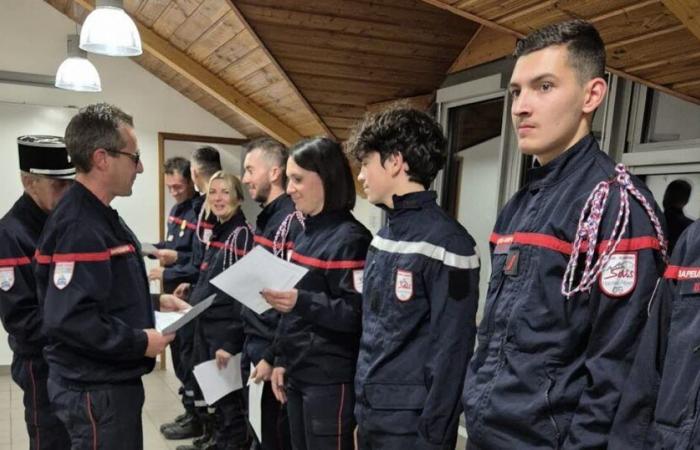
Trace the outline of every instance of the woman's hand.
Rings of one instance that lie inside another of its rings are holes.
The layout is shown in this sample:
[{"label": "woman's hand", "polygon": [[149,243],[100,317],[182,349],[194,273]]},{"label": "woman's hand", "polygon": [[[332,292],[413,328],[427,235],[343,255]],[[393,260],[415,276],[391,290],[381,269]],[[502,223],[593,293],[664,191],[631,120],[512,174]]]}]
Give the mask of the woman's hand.
[{"label": "woman's hand", "polygon": [[275,367],[272,372],[271,378],[271,382],[273,393],[278,401],[284,404],[287,400],[286,392],[284,384],[284,376],[286,369],[282,367]]},{"label": "woman's hand", "polygon": [[273,370],[273,368],[268,362],[263,359],[261,359],[251,373],[250,377],[256,384],[262,381],[270,381]]},{"label": "woman's hand", "polygon": [[215,353],[215,357],[217,366],[219,370],[222,370],[227,367],[227,365],[232,356],[230,353],[222,349],[218,349]]},{"label": "woman's hand", "polygon": [[293,289],[289,291],[277,291],[270,289],[263,289],[261,294],[270,305],[276,310],[283,313],[288,313],[295,307],[298,297],[298,289]]},{"label": "woman's hand", "polygon": [[159,298],[159,306],[160,311],[165,312],[184,312],[190,309],[192,307],[188,303],[172,294],[162,294]]}]

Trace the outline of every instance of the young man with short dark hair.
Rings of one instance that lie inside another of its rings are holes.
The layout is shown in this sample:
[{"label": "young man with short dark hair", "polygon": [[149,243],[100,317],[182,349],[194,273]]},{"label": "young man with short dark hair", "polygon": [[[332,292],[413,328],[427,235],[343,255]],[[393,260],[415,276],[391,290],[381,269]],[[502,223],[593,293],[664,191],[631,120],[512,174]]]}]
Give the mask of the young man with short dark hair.
[{"label": "young man with short dark hair", "polygon": [[348,143],[350,152],[361,163],[360,180],[369,201],[387,211],[387,223],[373,239],[367,257],[362,285],[363,301],[362,333],[355,380],[356,399],[355,414],[358,424],[358,446],[364,450],[380,449],[401,450],[455,449],[461,407],[459,399],[467,363],[472,353],[476,329],[475,318],[478,302],[479,258],[474,240],[460,224],[444,212],[436,203],[436,193],[428,189],[446,160],[446,143],[439,125],[425,113],[410,109],[394,109],[368,117]]},{"label": "young man with short dark hair", "polygon": [[591,133],[591,122],[606,93],[604,44],[593,26],[583,21],[569,21],[539,29],[517,43],[516,60],[509,87],[512,100],[512,119],[521,152],[535,157],[535,165],[528,173],[526,185],[512,197],[499,214],[491,239],[492,272],[486,299],[485,313],[479,327],[478,346],[467,372],[463,395],[469,449],[607,448],[608,436],[646,315],[647,304],[664,265],[665,241],[657,216],[659,210],[646,187],[603,153]]}]

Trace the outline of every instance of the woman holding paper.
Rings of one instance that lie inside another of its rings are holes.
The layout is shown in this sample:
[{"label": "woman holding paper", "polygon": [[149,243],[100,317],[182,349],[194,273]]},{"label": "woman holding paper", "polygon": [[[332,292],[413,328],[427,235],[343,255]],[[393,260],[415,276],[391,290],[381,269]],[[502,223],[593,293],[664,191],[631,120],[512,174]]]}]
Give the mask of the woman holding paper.
[{"label": "woman holding paper", "polygon": [[[234,263],[249,251],[253,244],[253,237],[240,207],[244,198],[240,179],[229,173],[220,170],[210,178],[206,201],[207,214],[213,213],[217,219],[200,268],[200,276],[189,297],[190,304],[195,305],[213,294],[215,298],[211,306],[196,319],[193,365],[215,359],[220,370],[225,369],[233,355],[241,352],[244,340],[243,325],[240,315],[241,305],[232,298],[213,286],[209,281]],[[203,448],[232,449],[246,448],[250,445],[242,389],[227,395],[214,403],[216,409],[215,417],[207,416],[207,406],[200,391],[195,393],[195,406],[205,426],[205,436],[212,436]]]},{"label": "woman holding paper", "polygon": [[263,290],[262,294],[271,306],[283,314],[278,329],[275,345],[277,353],[271,382],[276,397],[287,404],[292,444],[295,450],[353,449],[354,401],[353,381],[360,334],[362,277],[365,257],[371,238],[370,232],[349,213],[355,205],[355,187],[350,167],[339,143],[323,138],[302,141],[291,149],[287,167],[288,184],[287,192],[292,198],[298,211],[304,215],[304,230],[296,239],[290,261],[310,269],[294,290],[286,291]]}]

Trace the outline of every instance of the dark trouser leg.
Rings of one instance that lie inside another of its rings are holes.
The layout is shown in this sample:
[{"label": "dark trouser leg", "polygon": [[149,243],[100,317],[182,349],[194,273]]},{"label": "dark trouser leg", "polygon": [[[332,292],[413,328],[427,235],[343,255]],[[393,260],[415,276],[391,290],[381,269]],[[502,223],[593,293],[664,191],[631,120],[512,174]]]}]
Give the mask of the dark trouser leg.
[{"label": "dark trouser leg", "polygon": [[262,442],[261,446],[262,450],[292,450],[290,437],[289,422],[287,415],[287,407],[279,402],[275,397],[270,382],[265,382],[262,398]]},{"label": "dark trouser leg", "polygon": [[289,419],[290,437],[292,448],[294,450],[307,450],[305,436],[303,396],[302,392],[292,383],[287,380],[286,387],[287,401],[287,410]]},{"label": "dark trouser leg", "polygon": [[[352,450],[354,446],[353,437],[355,422],[353,414],[354,404],[354,391],[352,383],[327,385],[312,385],[289,380],[287,391],[294,391],[295,403],[300,399],[302,403],[300,418],[296,416],[298,406],[292,405],[291,398],[288,406],[288,410],[293,448],[297,450]],[[299,427],[299,420],[303,429],[303,442],[298,441]],[[296,447],[302,443],[305,447]]]},{"label": "dark trouser leg", "polygon": [[72,450],[143,450],[143,439],[141,415],[144,398],[143,386],[140,379],[132,384],[107,386],[103,389],[88,391],[71,390],[49,379],[48,384],[49,396],[58,416],[66,426],[72,443]]},{"label": "dark trouser leg", "polygon": [[221,399],[215,404],[216,412],[215,441],[217,450],[231,450],[248,449],[251,443],[246,416],[246,407],[244,399],[243,391],[239,390],[231,393]]},{"label": "dark trouser leg", "polygon": [[25,420],[29,438],[30,450],[59,450],[70,449],[70,440],[64,425],[54,413],[50,404],[47,391],[48,366],[41,356],[24,356],[14,355],[11,367],[12,378],[20,387],[23,391],[23,401],[25,409]]}]

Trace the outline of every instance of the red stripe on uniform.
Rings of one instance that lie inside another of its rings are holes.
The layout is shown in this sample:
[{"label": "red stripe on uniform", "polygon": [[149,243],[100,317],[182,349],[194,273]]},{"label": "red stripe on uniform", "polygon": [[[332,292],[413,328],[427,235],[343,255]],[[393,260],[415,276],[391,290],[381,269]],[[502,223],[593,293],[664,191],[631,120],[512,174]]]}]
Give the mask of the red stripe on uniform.
[{"label": "red stripe on uniform", "polygon": [[[183,221],[184,220],[174,216],[169,216],[168,221],[168,222],[178,224],[176,225],[181,225]],[[184,221],[186,222],[186,228],[193,230],[196,230],[196,224]],[[203,221],[202,226],[205,225]]]},{"label": "red stripe on uniform", "polygon": [[225,248],[228,250],[233,251],[239,256],[245,256],[247,252],[244,250],[225,245],[224,243],[216,241],[211,241],[209,244],[210,246],[221,249]]},{"label": "red stripe on uniform", "polygon": [[676,280],[695,280],[700,279],[700,267],[685,267],[681,266],[669,265],[666,269],[664,274],[664,278]]},{"label": "red stripe on uniform", "polygon": [[[273,249],[274,247],[274,243],[273,241],[266,238],[265,237],[256,235],[255,237],[254,235],[254,242],[258,244],[262,245],[268,248]],[[290,241],[289,241],[285,243],[284,248],[291,249],[295,248],[294,247],[294,243]]]},{"label": "red stripe on uniform", "polygon": [[365,260],[322,260],[302,255],[294,251],[290,259],[312,267],[323,269],[359,269],[364,268]]},{"label": "red stripe on uniform", "polygon": [[96,428],[97,428],[92,412],[91,404],[90,399],[90,392],[87,392],[86,395],[87,410],[89,418],[91,423],[93,435],[93,450],[98,450],[97,441],[97,432]]},{"label": "red stripe on uniform", "polygon": [[101,262],[110,260],[112,256],[117,256],[129,253],[135,253],[135,246],[128,244],[130,245],[123,245],[111,248],[101,252],[64,253],[57,253],[53,255],[43,255],[38,252],[34,256],[37,262],[41,264],[49,264],[53,262]]},{"label": "red stripe on uniform", "polygon": [[[567,255],[572,255],[573,247],[572,243],[560,239],[554,236],[540,233],[533,233],[517,232],[512,235],[500,235],[493,232],[490,238],[490,242],[496,245],[510,241],[515,244],[529,245],[549,249]],[[647,249],[660,250],[661,246],[658,238],[647,236],[628,239],[621,239],[615,251],[622,252],[637,251]],[[609,240],[601,242],[598,246],[598,253],[604,252],[607,248]],[[586,242],[581,247],[581,252],[587,251],[588,246]]]},{"label": "red stripe on uniform", "polygon": [[4,267],[13,266],[29,265],[31,262],[30,258],[26,257],[20,257],[16,258],[4,258],[0,259],[0,266]]}]

